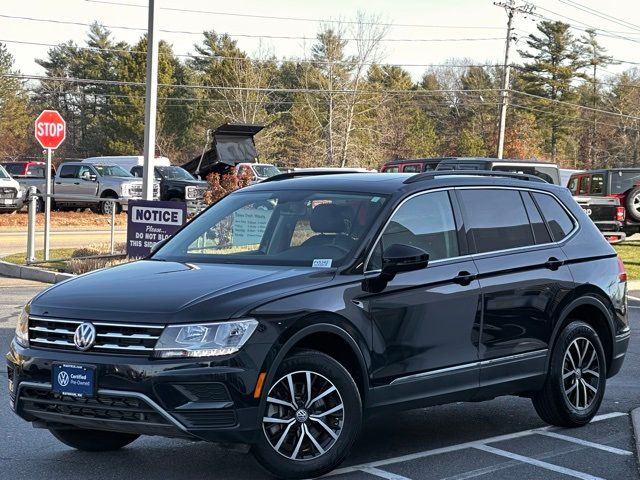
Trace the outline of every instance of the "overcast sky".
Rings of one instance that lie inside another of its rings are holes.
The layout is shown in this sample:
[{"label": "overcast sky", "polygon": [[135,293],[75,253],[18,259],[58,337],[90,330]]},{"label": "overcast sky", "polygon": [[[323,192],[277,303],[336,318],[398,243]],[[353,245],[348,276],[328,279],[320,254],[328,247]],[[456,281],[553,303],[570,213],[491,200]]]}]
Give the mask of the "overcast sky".
[{"label": "overcast sky", "polygon": [[[385,62],[401,64],[436,64],[453,57],[470,59],[477,63],[497,63],[503,60],[506,12],[489,0],[265,0],[212,2],[205,0],[158,0],[159,9],[157,21],[160,29],[181,30],[195,33],[161,33],[161,37],[172,44],[177,54],[193,53],[193,44],[201,40],[200,31],[213,29],[232,35],[247,35],[313,37],[319,29],[319,22],[252,18],[218,14],[222,12],[229,13],[325,19],[352,19],[358,10],[377,15],[394,26],[389,29],[386,39],[411,39],[411,42],[384,41]],[[107,26],[147,29],[146,0],[105,0],[103,4],[89,0],[0,0],[0,41],[6,41],[9,51],[14,55],[17,69],[26,74],[42,74],[43,70],[34,62],[34,58],[45,58],[48,46],[12,43],[8,40],[54,44],[72,39],[82,45],[88,27],[21,20],[2,16],[16,16],[87,23],[97,20]],[[602,44],[618,59],[640,63],[640,2],[636,0],[579,0],[579,4],[638,25],[615,23],[569,5],[574,0],[535,0],[536,13],[584,27],[590,26],[609,31],[609,35],[622,38],[600,38]],[[294,39],[252,38],[237,36],[238,45],[251,54],[262,44],[280,58],[301,58],[308,52],[311,40]],[[539,17],[519,15],[515,21],[516,33],[521,39],[534,30]],[[116,39],[135,43],[143,31],[111,28]],[[161,7],[171,7],[207,11],[219,13],[170,12]],[[407,67],[417,79],[425,67]],[[612,73],[633,65],[624,64],[606,68]],[[476,39],[467,41],[417,41],[426,39]],[[516,49],[524,46],[524,41],[519,39]],[[404,24],[419,24],[425,27],[411,27]],[[514,50],[514,61],[520,59]]]}]

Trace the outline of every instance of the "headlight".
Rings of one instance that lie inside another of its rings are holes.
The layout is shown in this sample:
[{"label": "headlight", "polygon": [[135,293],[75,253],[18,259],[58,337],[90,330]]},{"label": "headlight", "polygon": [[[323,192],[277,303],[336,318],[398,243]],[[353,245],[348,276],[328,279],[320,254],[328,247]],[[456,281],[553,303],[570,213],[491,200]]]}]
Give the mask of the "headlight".
[{"label": "headlight", "polygon": [[258,324],[254,318],[224,322],[201,324],[179,325],[168,326],[163,332],[154,349],[154,356],[158,358],[207,357],[226,355],[237,352],[253,334]]},{"label": "headlight", "polygon": [[28,332],[28,321],[30,308],[30,304],[27,304],[23,309],[18,319],[15,331],[15,342],[24,347],[29,347]]},{"label": "headlight", "polygon": [[130,189],[131,185],[126,183],[121,185],[121,195],[124,196],[130,196]]}]

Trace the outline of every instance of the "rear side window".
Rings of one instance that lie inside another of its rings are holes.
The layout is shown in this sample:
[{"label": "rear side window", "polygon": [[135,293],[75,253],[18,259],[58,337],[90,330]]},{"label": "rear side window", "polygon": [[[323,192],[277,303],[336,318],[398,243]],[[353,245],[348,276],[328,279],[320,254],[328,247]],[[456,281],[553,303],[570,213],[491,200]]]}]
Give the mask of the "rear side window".
[{"label": "rear side window", "polygon": [[489,189],[474,189],[472,190],[460,190],[460,196],[466,213],[465,222],[468,226],[475,242],[477,254],[487,252],[534,245],[535,243],[526,210],[519,192],[515,190]]},{"label": "rear side window", "polygon": [[551,242],[551,237],[543,219],[542,218],[539,211],[528,192],[521,192],[522,196],[533,232],[536,244],[545,244]]},{"label": "rear side window", "polygon": [[9,174],[13,176],[16,175],[22,175],[24,170],[24,168],[23,164],[19,163],[6,163],[8,164],[3,164],[3,165],[5,169]]},{"label": "rear side window", "polygon": [[399,167],[397,166],[387,166],[389,167],[384,167],[383,173],[398,173],[399,171]]},{"label": "rear side window", "polygon": [[610,193],[623,193],[640,184],[640,171],[634,170],[629,171],[616,171],[610,172],[611,182],[611,189]]},{"label": "rear side window", "polygon": [[563,239],[573,230],[574,226],[573,221],[566,211],[555,198],[550,195],[538,193],[533,193],[533,196],[549,227],[554,241],[559,241]]},{"label": "rear side window", "polygon": [[419,164],[409,164],[404,166],[403,171],[403,172],[408,173],[417,173],[421,172],[421,165]]}]

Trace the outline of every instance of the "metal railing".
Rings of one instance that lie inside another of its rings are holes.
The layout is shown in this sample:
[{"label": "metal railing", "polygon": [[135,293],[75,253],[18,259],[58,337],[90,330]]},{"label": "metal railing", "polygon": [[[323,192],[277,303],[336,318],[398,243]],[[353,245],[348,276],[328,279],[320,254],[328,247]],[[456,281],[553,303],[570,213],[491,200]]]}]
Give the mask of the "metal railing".
[{"label": "metal railing", "polygon": [[[63,195],[65,199],[82,200],[95,204],[110,203],[111,207],[110,232],[110,254],[58,259],[50,259],[38,261],[35,256],[36,249],[35,245],[36,231],[36,214],[38,206],[38,199],[47,196],[47,194],[38,194],[36,186],[30,186],[27,194],[28,216],[27,243],[27,247],[26,264],[37,264],[63,262],[78,258],[79,259],[102,258],[119,258],[124,256],[124,254],[115,254],[115,225],[117,206],[119,204],[128,203],[129,199],[119,199],[113,198],[97,199],[93,196],[70,194]],[[57,196],[53,194],[48,196],[54,200]]]}]

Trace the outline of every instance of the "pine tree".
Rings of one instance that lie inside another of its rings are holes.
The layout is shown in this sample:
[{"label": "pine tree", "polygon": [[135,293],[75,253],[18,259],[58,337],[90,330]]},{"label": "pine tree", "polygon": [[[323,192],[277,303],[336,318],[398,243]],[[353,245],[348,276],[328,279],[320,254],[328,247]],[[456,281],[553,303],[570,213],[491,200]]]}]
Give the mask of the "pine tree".
[{"label": "pine tree", "polygon": [[0,43],[0,139],[0,159],[14,160],[25,154],[31,149],[30,136],[32,117],[29,107],[27,93],[18,79],[3,76],[18,73],[13,68],[14,60],[4,44]]}]

